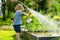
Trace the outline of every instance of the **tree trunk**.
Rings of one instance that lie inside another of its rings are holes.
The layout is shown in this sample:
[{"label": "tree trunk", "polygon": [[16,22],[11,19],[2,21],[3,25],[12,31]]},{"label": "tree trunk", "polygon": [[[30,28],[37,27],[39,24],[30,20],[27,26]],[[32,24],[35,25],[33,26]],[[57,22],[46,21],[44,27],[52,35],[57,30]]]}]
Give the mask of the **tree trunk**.
[{"label": "tree trunk", "polygon": [[1,0],[2,2],[2,9],[3,17],[3,21],[7,20],[6,19],[5,12],[5,7],[6,3],[5,5],[5,0]]},{"label": "tree trunk", "polygon": [[11,1],[9,0],[7,0],[6,4],[7,3],[7,5],[6,5],[8,10],[6,11],[8,11],[7,16],[7,18],[9,18],[11,13],[10,12],[12,8],[11,7]]}]

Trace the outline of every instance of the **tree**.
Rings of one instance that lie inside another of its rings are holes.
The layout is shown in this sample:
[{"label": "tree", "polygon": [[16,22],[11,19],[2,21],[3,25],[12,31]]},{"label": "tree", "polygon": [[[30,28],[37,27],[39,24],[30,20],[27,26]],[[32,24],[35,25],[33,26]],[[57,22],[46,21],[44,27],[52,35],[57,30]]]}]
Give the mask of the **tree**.
[{"label": "tree", "polygon": [[6,19],[5,13],[5,9],[6,3],[5,5],[5,0],[1,0],[2,2],[2,9],[3,17],[3,21],[7,20]]},{"label": "tree", "polygon": [[8,13],[7,18],[9,18],[11,13],[11,12],[15,12],[15,8],[14,10],[15,6],[19,3],[17,2],[11,2],[11,0],[7,0],[6,4],[8,5],[6,5],[8,10],[7,9]]}]

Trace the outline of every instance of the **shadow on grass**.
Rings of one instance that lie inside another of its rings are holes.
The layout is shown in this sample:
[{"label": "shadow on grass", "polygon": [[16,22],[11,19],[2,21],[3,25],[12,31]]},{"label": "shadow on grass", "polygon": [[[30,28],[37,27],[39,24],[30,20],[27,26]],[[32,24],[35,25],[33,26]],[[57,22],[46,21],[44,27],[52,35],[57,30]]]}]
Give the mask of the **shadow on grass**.
[{"label": "shadow on grass", "polygon": [[[11,36],[13,39],[14,40],[16,40],[16,35],[15,34]],[[27,40],[25,38],[21,37],[21,40]]]},{"label": "shadow on grass", "polygon": [[16,35],[15,34],[11,36],[13,39],[14,40],[16,40]]}]

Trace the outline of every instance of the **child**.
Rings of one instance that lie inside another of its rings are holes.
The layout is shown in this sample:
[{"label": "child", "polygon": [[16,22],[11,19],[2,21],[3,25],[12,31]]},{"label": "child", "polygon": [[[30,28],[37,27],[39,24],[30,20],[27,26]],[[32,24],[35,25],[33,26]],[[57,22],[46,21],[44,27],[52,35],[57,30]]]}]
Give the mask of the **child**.
[{"label": "child", "polygon": [[16,11],[14,16],[14,20],[13,27],[16,33],[16,39],[18,40],[22,40],[20,38],[21,28],[20,27],[22,23],[22,14],[27,15],[25,16],[29,17],[28,14],[27,14],[23,12],[24,10],[23,6],[21,4],[17,4],[19,5],[16,5],[15,9]]}]

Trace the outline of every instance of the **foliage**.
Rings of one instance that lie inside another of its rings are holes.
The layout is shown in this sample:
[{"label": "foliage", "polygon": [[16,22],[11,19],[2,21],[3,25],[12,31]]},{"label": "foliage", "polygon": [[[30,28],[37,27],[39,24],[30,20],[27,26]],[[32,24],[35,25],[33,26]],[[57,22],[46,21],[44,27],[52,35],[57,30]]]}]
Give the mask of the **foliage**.
[{"label": "foliage", "polygon": [[13,21],[14,20],[8,19],[5,20],[7,21],[1,21],[0,19],[0,26],[2,27],[4,25],[11,25]]},{"label": "foliage", "polygon": [[54,5],[56,8],[58,15],[59,17],[60,15],[60,4],[56,1],[55,0]]},{"label": "foliage", "polygon": [[32,18],[32,22],[31,23],[27,23],[27,17],[25,16],[23,16],[23,25],[25,25],[25,27],[28,31],[33,32],[37,31],[35,32],[40,31],[46,31],[48,29],[44,27],[36,20],[36,19],[31,13],[30,17]]},{"label": "foliage", "polygon": [[[47,0],[24,0],[20,2],[22,2],[30,8],[34,9],[34,10],[37,10],[37,4],[38,4],[38,9],[39,9],[39,11],[42,10],[42,9],[45,10],[45,8],[48,8],[48,4],[46,2],[47,2]],[[23,25],[26,25],[26,27],[29,31],[38,31],[38,30],[43,30],[43,29],[46,30],[47,29],[42,27],[42,25],[37,21],[36,18],[31,14],[32,16],[31,17],[33,21],[32,22],[28,24],[26,23],[27,17],[23,15],[23,17],[22,17],[23,19],[22,20],[23,20]],[[6,14],[7,15],[9,14],[10,15],[10,18],[7,18],[6,21],[2,21],[2,20],[0,20],[1,23],[0,24],[2,24],[0,25],[1,26],[1,25],[11,25],[12,24],[13,20],[10,19],[13,18],[14,15],[14,12],[15,11],[14,8],[16,6],[16,4],[19,4],[15,2],[12,2],[10,0],[7,0],[7,2],[6,2],[7,4],[6,5],[7,6],[7,11],[11,12],[10,14],[8,13]],[[57,1],[54,3],[54,5],[56,8],[57,9],[58,15],[60,15],[59,13],[60,13],[60,7],[59,7],[60,6],[59,3]],[[53,14],[53,17],[55,13],[53,13],[52,10],[51,13]],[[50,15],[49,13],[45,13]],[[0,17],[0,19],[2,19],[2,17]],[[43,5],[43,8],[42,8]],[[26,9],[25,10],[27,11]],[[54,18],[55,19],[56,17]],[[42,5],[42,4],[44,4]],[[20,1],[20,0],[19,0]],[[51,1],[50,1],[51,2]],[[46,4],[45,4],[46,3]],[[47,5],[47,6],[46,5]],[[54,9],[55,10],[55,9]],[[43,12],[43,11],[42,12]],[[55,12],[55,11],[54,12]],[[60,17],[59,18],[60,18]]]}]

